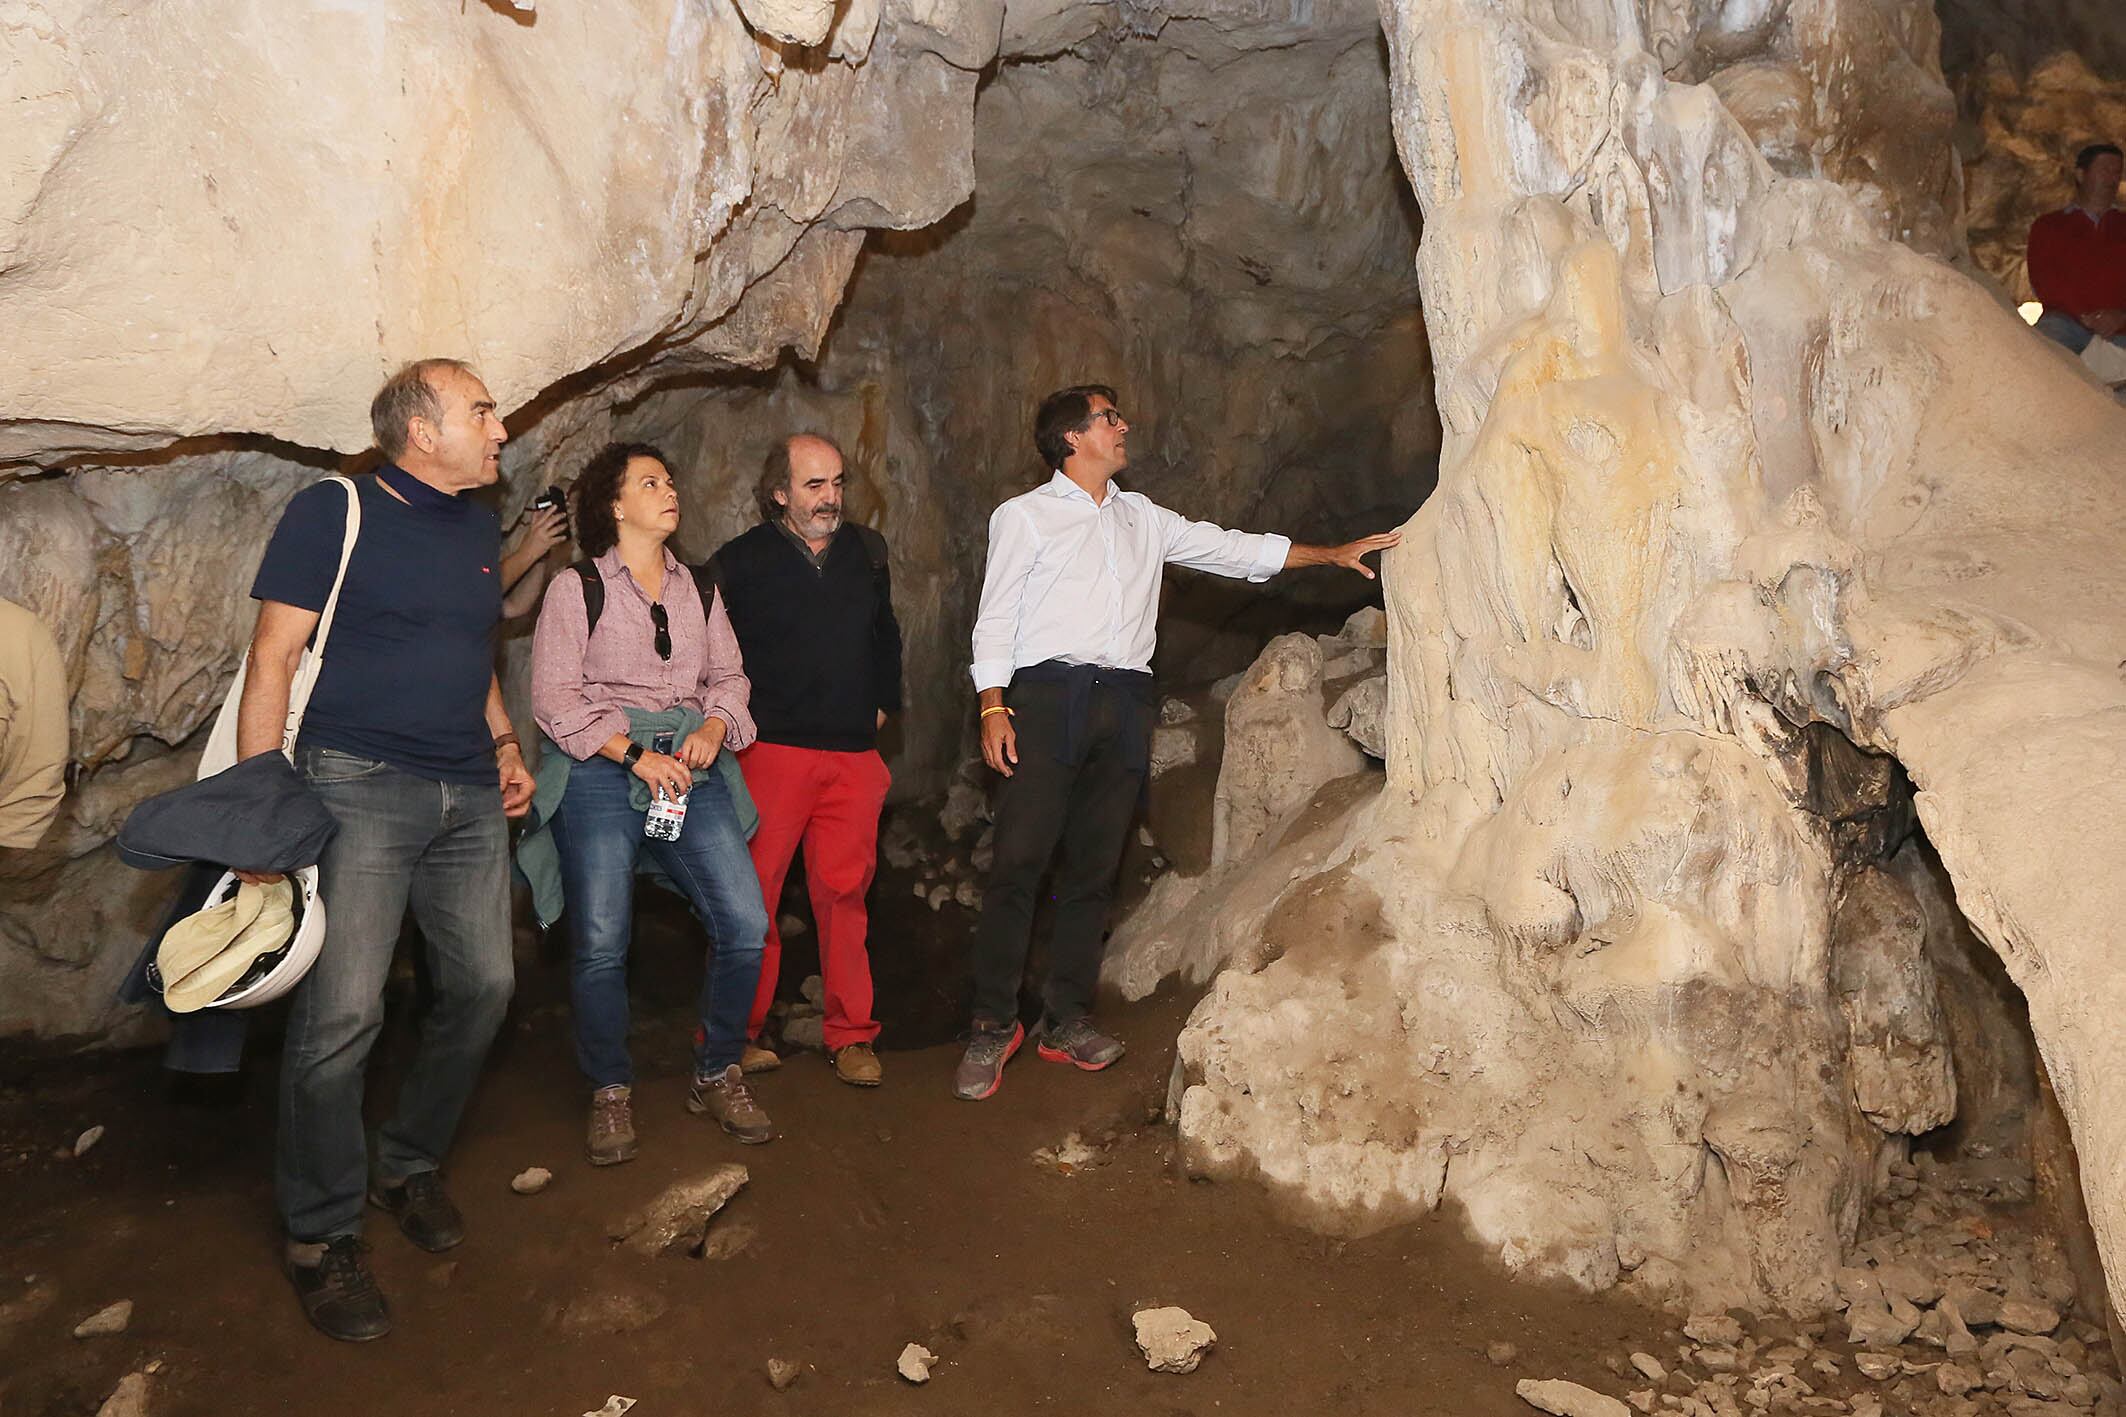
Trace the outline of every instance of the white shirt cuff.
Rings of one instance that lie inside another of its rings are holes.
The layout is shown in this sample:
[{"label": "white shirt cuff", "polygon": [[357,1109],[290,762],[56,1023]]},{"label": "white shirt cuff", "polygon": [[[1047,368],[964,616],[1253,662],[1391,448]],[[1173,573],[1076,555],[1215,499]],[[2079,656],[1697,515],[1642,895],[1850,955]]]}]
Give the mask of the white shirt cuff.
[{"label": "white shirt cuff", "polygon": [[1250,582],[1259,582],[1269,579],[1284,568],[1292,543],[1288,537],[1274,533],[1263,533],[1260,538],[1261,544],[1256,560],[1247,577]]},{"label": "white shirt cuff", "polygon": [[1011,681],[1014,666],[1011,660],[980,660],[972,663],[971,672],[975,687],[978,693],[994,688],[1006,688]]}]

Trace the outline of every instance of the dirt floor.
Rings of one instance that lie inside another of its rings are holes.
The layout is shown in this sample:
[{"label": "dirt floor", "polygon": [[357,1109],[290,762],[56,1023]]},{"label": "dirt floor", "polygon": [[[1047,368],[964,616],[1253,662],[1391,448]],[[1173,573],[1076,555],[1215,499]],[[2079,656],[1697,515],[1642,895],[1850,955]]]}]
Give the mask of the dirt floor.
[{"label": "dirt floor", "polygon": [[[637,974],[640,1160],[597,1171],[581,1160],[582,1092],[569,1053],[558,963],[527,966],[516,1012],[446,1172],[470,1238],[446,1258],[419,1253],[373,1211],[369,1238],[398,1327],[381,1343],[340,1346],[309,1331],[279,1273],[269,1177],[273,1082],[268,1058],[232,1088],[176,1096],[154,1053],[10,1060],[0,1110],[0,1414],[92,1414],[123,1375],[148,1367],[155,1414],[552,1414],[573,1417],[624,1394],[642,1417],[672,1414],[995,1412],[1500,1414],[1526,1412],[1511,1390],[1518,1375],[1578,1373],[1663,1324],[1628,1305],[1506,1282],[1443,1219],[1342,1243],[1285,1224],[1255,1188],[1190,1183],[1174,1167],[1171,1130],[1156,1122],[1186,1001],[1166,998],[1106,1015],[1133,1051],[1112,1071],[1089,1076],[1021,1054],[996,1099],[971,1105],[950,1097],[951,1042],[885,1052],[886,1085],[869,1093],[838,1084],[821,1056],[803,1053],[759,1083],[782,1139],[745,1149],[683,1112],[689,973],[680,961],[651,959]],[[673,1181],[734,1158],[751,1168],[751,1184],[712,1224],[718,1257],[640,1259],[609,1244],[605,1227]],[[1191,1376],[1148,1373],[1130,1338],[1133,1310],[1178,1303],[1217,1329],[1218,1347]],[[407,1049],[411,990],[401,989],[370,1093],[381,1098]],[[75,1323],[119,1298],[136,1305],[123,1335],[73,1340]],[[895,1357],[912,1340],[939,1354],[935,1377],[919,1390],[894,1375]],[[934,914],[911,898],[897,930],[966,931],[956,906]],[[1034,1159],[1077,1131],[1097,1152],[1068,1170]],[[513,1195],[511,1176],[535,1164],[555,1173],[543,1194]],[[764,1370],[772,1357],[802,1366],[793,1388],[774,1391]],[[1492,1367],[1485,1345],[1503,1337],[1522,1350],[1514,1369]],[[78,1160],[68,1150],[80,1131],[100,1124],[104,1137]],[[683,932],[669,917],[645,924],[645,940]]]}]

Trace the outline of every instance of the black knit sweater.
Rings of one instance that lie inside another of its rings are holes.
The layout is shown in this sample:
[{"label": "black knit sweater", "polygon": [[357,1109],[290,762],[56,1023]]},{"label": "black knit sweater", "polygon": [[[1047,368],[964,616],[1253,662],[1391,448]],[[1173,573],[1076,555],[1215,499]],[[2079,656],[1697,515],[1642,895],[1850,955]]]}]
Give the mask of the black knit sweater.
[{"label": "black knit sweater", "polygon": [[845,523],[816,568],[786,533],[764,522],[726,543],[711,560],[751,683],[750,708],[762,741],[807,748],[862,752],[876,746],[878,710],[900,710],[902,635],[892,609],[885,543],[872,529]]}]

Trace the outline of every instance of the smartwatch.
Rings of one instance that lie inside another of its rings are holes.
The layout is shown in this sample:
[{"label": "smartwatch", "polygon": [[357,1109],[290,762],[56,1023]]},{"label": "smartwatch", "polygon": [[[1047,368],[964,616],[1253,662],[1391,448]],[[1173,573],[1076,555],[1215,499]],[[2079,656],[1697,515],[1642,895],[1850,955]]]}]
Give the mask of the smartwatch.
[{"label": "smartwatch", "polygon": [[625,750],[621,761],[623,766],[632,769],[643,755],[644,747],[638,742],[631,741]]}]

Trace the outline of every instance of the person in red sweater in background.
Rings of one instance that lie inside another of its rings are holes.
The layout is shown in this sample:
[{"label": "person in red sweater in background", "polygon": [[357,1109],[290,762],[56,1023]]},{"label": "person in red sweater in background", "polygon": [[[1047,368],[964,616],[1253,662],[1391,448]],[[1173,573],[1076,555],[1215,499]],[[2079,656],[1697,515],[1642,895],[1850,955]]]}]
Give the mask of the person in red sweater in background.
[{"label": "person in red sweater in background", "polygon": [[2126,213],[2115,208],[2122,176],[2122,151],[2115,143],[2096,143],[2085,147],[2076,155],[2076,194],[2073,203],[2034,222],[2028,241],[2027,265],[2032,287],[2045,309],[2034,328],[2079,355],[2099,335],[2126,348]]}]

